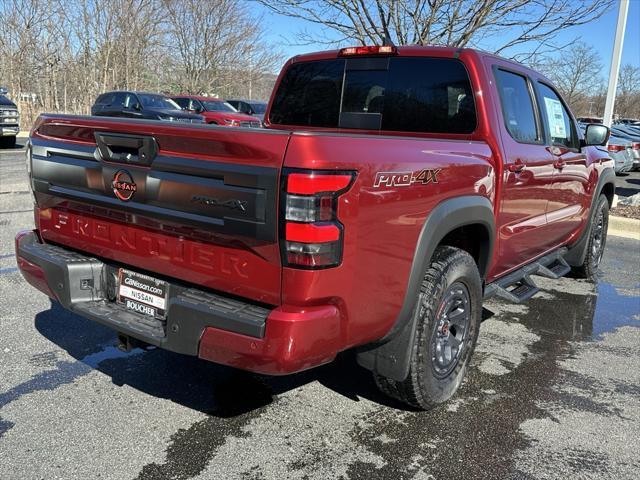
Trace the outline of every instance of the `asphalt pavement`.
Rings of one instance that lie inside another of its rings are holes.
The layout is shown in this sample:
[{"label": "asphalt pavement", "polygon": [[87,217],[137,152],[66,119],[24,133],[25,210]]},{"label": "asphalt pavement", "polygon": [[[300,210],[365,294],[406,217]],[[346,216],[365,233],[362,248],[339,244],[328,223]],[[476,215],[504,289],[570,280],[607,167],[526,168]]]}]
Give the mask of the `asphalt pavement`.
[{"label": "asphalt pavement", "polygon": [[635,194],[640,193],[640,170],[620,174],[616,176],[616,195],[621,196],[627,197]]},{"label": "asphalt pavement", "polygon": [[429,413],[410,410],[378,393],[368,372],[358,367],[350,353],[341,355],[333,364],[297,375],[276,378],[253,375],[162,350],[119,352],[113,331],[65,311],[25,283],[15,266],[13,238],[16,231],[32,227],[32,201],[27,187],[23,153],[18,151],[0,151],[0,479],[329,479],[429,479],[640,478],[640,276],[640,241],[609,236],[601,274],[596,282],[572,279],[538,281],[545,289],[524,306],[494,300],[486,303],[486,313],[470,371],[457,396]]}]

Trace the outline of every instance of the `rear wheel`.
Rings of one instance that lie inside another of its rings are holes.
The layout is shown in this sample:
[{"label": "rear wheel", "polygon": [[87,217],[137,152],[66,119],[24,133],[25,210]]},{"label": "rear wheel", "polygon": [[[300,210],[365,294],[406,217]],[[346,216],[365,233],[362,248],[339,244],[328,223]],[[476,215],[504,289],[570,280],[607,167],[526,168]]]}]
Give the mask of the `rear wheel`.
[{"label": "rear wheel", "polygon": [[609,208],[608,200],[605,195],[600,195],[596,203],[591,224],[586,255],[582,264],[574,269],[576,275],[582,278],[590,278],[595,275],[601,262],[605,247],[608,228]]},{"label": "rear wheel", "polygon": [[482,283],[475,261],[466,251],[444,245],[436,250],[433,260],[424,277],[414,314],[417,318],[413,344],[406,347],[411,349],[410,369],[406,378],[399,382],[374,373],[375,381],[381,391],[390,396],[417,408],[428,409],[451,398],[461,384],[477,340],[482,308]]}]

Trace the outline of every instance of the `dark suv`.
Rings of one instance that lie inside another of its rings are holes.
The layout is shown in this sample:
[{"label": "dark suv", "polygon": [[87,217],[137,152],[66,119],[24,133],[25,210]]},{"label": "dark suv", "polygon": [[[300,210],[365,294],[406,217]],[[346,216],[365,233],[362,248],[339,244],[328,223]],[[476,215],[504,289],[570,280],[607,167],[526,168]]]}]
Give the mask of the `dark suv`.
[{"label": "dark suv", "polygon": [[265,112],[266,111],[267,103],[265,102],[253,100],[247,100],[233,99],[226,102],[230,104],[240,112],[249,115],[256,117],[261,121],[263,121]]},{"label": "dark suv", "polygon": [[16,137],[19,131],[19,115],[17,107],[14,103],[5,96],[7,90],[3,88],[0,88],[0,147],[14,148],[16,141]]},{"label": "dark suv", "polygon": [[200,115],[193,114],[182,111],[175,102],[161,94],[139,92],[121,91],[114,91],[99,95],[91,109],[91,114],[97,116],[127,117],[132,118],[195,123],[204,123],[204,118]]}]

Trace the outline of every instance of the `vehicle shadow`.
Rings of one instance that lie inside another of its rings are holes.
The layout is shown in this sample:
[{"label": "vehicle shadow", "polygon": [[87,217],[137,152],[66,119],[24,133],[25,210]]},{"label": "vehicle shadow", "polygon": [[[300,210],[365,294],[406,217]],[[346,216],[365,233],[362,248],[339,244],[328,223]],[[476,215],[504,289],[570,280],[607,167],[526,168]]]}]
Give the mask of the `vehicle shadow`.
[{"label": "vehicle shadow", "polygon": [[377,390],[370,372],[357,365],[354,354],[350,352],[343,353],[331,364],[297,374],[280,377],[275,377],[253,374],[202,360],[156,348],[148,350],[136,349],[126,355],[116,349],[117,341],[115,332],[101,325],[83,318],[64,309],[56,302],[51,302],[51,309],[36,314],[35,325],[38,332],[57,345],[78,361],[85,364],[84,373],[96,370],[111,377],[113,383],[120,386],[127,385],[149,395],[170,400],[179,404],[214,416],[226,418],[244,414],[271,403],[278,395],[312,382],[318,382],[325,387],[356,402],[363,398],[384,405],[403,410],[411,410],[402,404],[386,397]]}]

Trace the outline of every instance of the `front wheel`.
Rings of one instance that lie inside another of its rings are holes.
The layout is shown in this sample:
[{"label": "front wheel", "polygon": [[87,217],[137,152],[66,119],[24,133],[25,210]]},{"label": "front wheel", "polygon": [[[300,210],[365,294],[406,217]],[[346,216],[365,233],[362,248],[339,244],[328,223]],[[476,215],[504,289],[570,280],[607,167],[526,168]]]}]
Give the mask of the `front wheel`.
[{"label": "front wheel", "polygon": [[583,278],[592,278],[597,272],[602,259],[605,247],[608,228],[609,210],[609,206],[608,201],[605,195],[600,195],[596,203],[591,224],[586,255],[582,264],[574,269],[577,276]]},{"label": "front wheel", "polygon": [[433,260],[424,277],[414,313],[417,317],[412,345],[406,345],[411,349],[410,368],[408,375],[402,382],[374,374],[376,385],[386,394],[412,406],[426,410],[446,401],[454,395],[463,379],[477,340],[482,308],[482,283],[475,261],[466,251],[444,245],[436,250]]}]

